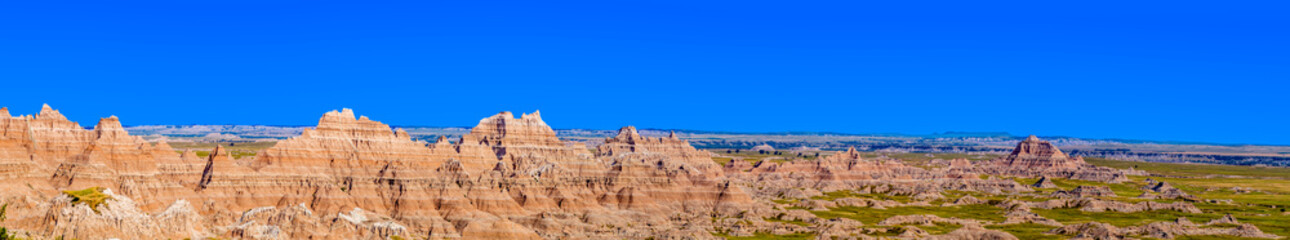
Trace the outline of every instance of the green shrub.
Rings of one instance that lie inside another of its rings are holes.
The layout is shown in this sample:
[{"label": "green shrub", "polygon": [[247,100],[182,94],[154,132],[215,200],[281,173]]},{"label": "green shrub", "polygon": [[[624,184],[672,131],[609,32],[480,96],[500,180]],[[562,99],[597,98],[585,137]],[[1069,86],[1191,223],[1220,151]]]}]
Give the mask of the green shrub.
[{"label": "green shrub", "polygon": [[103,193],[104,188],[100,187],[93,187],[74,191],[68,190],[62,192],[73,198],[71,203],[74,205],[78,203],[85,203],[93,210],[97,213],[98,212],[97,207],[105,203],[106,200],[111,198],[111,197]]}]

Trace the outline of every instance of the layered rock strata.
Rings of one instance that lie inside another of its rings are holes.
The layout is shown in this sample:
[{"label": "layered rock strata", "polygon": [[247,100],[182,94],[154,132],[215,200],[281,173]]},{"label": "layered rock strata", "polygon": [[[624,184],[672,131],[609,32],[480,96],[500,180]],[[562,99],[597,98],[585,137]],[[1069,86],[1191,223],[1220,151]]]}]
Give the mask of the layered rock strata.
[{"label": "layered rock strata", "polygon": [[[617,137],[606,139],[594,155],[584,145],[561,141],[536,112],[516,118],[507,111],[485,119],[455,144],[444,138],[432,144],[413,141],[406,132],[344,110],[325,113],[317,126],[260,152],[252,159],[234,159],[219,145],[203,160],[190,151],[177,152],[165,142],[150,144],[125,132],[116,117],[103,118],[93,130],[85,130],[47,106],[40,115],[14,117],[0,113],[0,163],[7,191],[0,195],[9,206],[7,225],[29,236],[48,236],[142,238],[350,239],[425,238],[500,239],[564,238],[642,238],[662,235],[683,238],[711,238],[712,224],[691,225],[696,222],[709,222],[713,216],[732,217],[752,209],[754,201],[741,185],[733,184],[709,156],[674,136],[663,138],[642,137],[631,127],[624,128]],[[110,197],[99,216],[92,216],[59,191],[103,186]]]},{"label": "layered rock strata", "polygon": [[1082,157],[1072,157],[1067,155],[1051,143],[1042,140],[1033,135],[1020,142],[1008,156],[978,165],[976,171],[984,174],[1040,178],[1049,177],[1116,183],[1127,181],[1127,175],[1139,175],[1146,174],[1140,171],[1122,170],[1097,166],[1086,163]]}]

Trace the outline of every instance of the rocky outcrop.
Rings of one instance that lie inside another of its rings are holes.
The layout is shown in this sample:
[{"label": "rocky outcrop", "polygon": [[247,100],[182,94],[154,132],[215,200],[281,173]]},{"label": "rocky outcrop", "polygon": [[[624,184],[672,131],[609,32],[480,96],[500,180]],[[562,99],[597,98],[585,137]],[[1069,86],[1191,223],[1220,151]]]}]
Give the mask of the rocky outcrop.
[{"label": "rocky outcrop", "polygon": [[901,215],[888,218],[878,223],[880,225],[894,226],[911,224],[922,225],[933,225],[938,223],[968,226],[979,226],[983,224],[981,220],[953,218],[943,218],[938,216],[925,214],[919,214],[917,215]]},{"label": "rocky outcrop", "polygon": [[1047,233],[1066,235],[1086,239],[1121,239],[1143,237],[1148,238],[1171,239],[1182,236],[1227,236],[1249,238],[1256,238],[1279,239],[1279,236],[1264,233],[1255,226],[1247,224],[1241,224],[1233,228],[1215,227],[1203,227],[1185,223],[1171,222],[1156,222],[1141,226],[1133,226],[1121,228],[1098,222],[1092,222],[1076,225],[1070,225],[1055,229]]},{"label": "rocky outcrop", "polygon": [[1097,197],[1113,197],[1117,195],[1107,186],[1077,186],[1076,188],[1069,190],[1065,190],[1054,192],[1051,196],[1062,198],[1074,198]]},{"label": "rocky outcrop", "polygon": [[1012,152],[1004,160],[1003,164],[1010,167],[1015,168],[1043,169],[1052,170],[1066,170],[1077,169],[1087,164],[1081,157],[1071,157],[1065,154],[1059,149],[1048,142],[1039,140],[1036,136],[1032,135],[1020,142]]},{"label": "rocky outcrop", "polygon": [[980,226],[968,225],[955,230],[943,235],[934,235],[926,237],[926,239],[964,240],[1012,240],[1019,239],[1015,236],[1003,231],[981,228]]},{"label": "rocky outcrop", "polygon": [[977,164],[977,171],[984,174],[1029,177],[1052,177],[1116,183],[1127,181],[1127,175],[1143,175],[1145,172],[1124,170],[1095,166],[1086,163],[1082,157],[1072,157],[1067,155],[1050,143],[1032,135],[1020,142],[1009,155],[1003,158],[993,160],[985,164]]},{"label": "rocky outcrop", "polygon": [[1152,185],[1143,187],[1146,192],[1139,198],[1154,199],[1178,199],[1194,201],[1198,201],[1201,199],[1174,187],[1166,182],[1156,182]]},{"label": "rocky outcrop", "polygon": [[149,213],[138,208],[137,204],[128,197],[115,194],[110,188],[101,192],[109,196],[104,204],[93,209],[85,204],[73,204],[72,197],[67,195],[59,195],[48,202],[49,207],[40,228],[52,230],[44,235],[72,239],[162,239],[203,238],[208,236],[203,219],[188,201],[181,200],[175,201],[158,213]]},{"label": "rocky outcrop", "polygon": [[1058,186],[1051,181],[1053,180],[1051,180],[1046,177],[1042,177],[1037,181],[1031,185],[1031,187],[1038,188],[1057,188]]},{"label": "rocky outcrop", "polygon": [[[692,222],[708,222],[713,217],[768,214],[769,206],[758,206],[744,188],[724,176],[722,168],[711,161],[710,155],[673,136],[662,138],[642,137],[630,126],[598,146],[598,154],[592,154],[585,145],[561,141],[536,112],[515,118],[507,112],[487,118],[455,144],[442,137],[435,144],[413,141],[406,132],[352,113],[349,109],[325,113],[317,126],[258,153],[253,159],[234,159],[221,144],[202,160],[191,151],[179,153],[164,141],[154,146],[124,131],[116,117],[105,118],[92,130],[82,129],[48,107],[39,116],[5,117],[0,142],[0,164],[25,171],[10,171],[6,178],[22,181],[0,186],[23,191],[2,192],[4,199],[30,199],[73,187],[104,186],[117,191],[103,214],[115,214],[104,220],[47,222],[41,219],[95,219],[85,213],[68,210],[76,207],[23,201],[10,207],[11,226],[42,230],[34,236],[68,235],[94,239],[84,231],[108,232],[131,239],[206,237],[258,239],[314,238],[319,239],[384,239],[394,236],[415,238],[508,239],[557,238],[641,238],[653,236],[710,236],[713,225],[689,226]],[[158,217],[186,219],[182,221],[157,222]],[[156,210],[173,214],[148,215]],[[623,229],[627,221],[638,225]]]},{"label": "rocky outcrop", "polygon": [[[533,239],[709,239],[713,231],[745,236],[761,233],[785,234],[807,232],[846,238],[863,237],[865,233],[897,234],[884,228],[861,228],[862,223],[844,218],[822,219],[803,209],[925,207],[961,192],[978,192],[992,195],[1031,192],[1031,188],[1008,179],[978,177],[992,164],[956,159],[934,168],[915,167],[887,158],[865,159],[853,148],[824,157],[790,160],[734,161],[722,167],[712,160],[713,153],[697,149],[674,134],[664,137],[644,137],[632,126],[596,145],[594,155],[585,144],[561,140],[536,112],[515,117],[507,111],[481,120],[480,124],[454,142],[443,136],[433,143],[413,140],[407,132],[353,113],[350,109],[324,113],[317,125],[248,158],[233,158],[224,145],[218,145],[203,159],[190,149],[181,153],[164,141],[151,144],[127,133],[117,117],[104,118],[89,131],[47,106],[38,115],[14,117],[0,108],[0,199],[9,204],[5,226],[37,239],[61,237],[142,239],[221,238],[246,239]],[[1061,224],[1023,210],[1033,207],[1078,207],[1086,211],[1143,211],[1161,209],[1200,211],[1188,203],[1119,203],[1087,198],[1100,195],[1096,190],[1069,190],[1072,198],[1038,202],[1008,201],[1008,223]],[[912,225],[898,234],[911,238],[1014,239],[1010,234],[978,227],[986,223],[975,220],[914,215],[888,218],[879,225],[951,223],[965,226],[945,235],[931,235]],[[1052,146],[1031,142],[1016,157],[1017,166],[1047,166],[1068,172],[1061,153],[1043,149]],[[105,203],[88,206],[62,190],[107,188]],[[997,203],[965,196],[944,205],[948,206]],[[823,199],[803,199],[845,190],[858,196]],[[860,197],[875,194],[902,197],[900,201]],[[1103,173],[1080,164],[1073,172]],[[800,198],[792,203],[772,204],[771,199]],[[1260,236],[1245,227],[1237,228],[1243,236]]]},{"label": "rocky outcrop", "polygon": [[1147,201],[1132,203],[1096,199],[1092,198],[1067,198],[1063,199],[1053,199],[1045,201],[1034,202],[1012,201],[1000,203],[999,207],[1010,209],[1020,209],[1040,208],[1045,209],[1068,208],[1077,208],[1082,211],[1091,212],[1112,212],[1131,213],[1149,211],[1166,210],[1183,212],[1188,213],[1201,213],[1202,211],[1191,203],[1181,202],[1162,203]]}]

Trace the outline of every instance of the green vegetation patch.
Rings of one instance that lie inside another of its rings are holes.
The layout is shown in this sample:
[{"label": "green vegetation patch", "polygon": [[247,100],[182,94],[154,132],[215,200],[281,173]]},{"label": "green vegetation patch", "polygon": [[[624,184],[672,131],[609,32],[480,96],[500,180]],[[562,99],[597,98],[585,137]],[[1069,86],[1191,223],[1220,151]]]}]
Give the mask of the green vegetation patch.
[{"label": "green vegetation patch", "polygon": [[937,223],[931,226],[921,225],[913,225],[928,232],[929,234],[936,235],[946,234],[962,227],[962,225],[955,224],[949,223]]},{"label": "green vegetation patch", "polygon": [[778,218],[764,218],[765,221],[770,222],[775,222],[791,224],[806,227],[810,227],[811,225],[812,224],[799,220],[785,220]]},{"label": "green vegetation patch", "polygon": [[826,200],[830,201],[842,198],[850,197],[874,199],[879,200],[891,200],[904,203],[912,201],[912,196],[893,196],[881,193],[873,193],[863,194],[848,190],[839,191],[827,192],[820,196],[813,197],[812,199]]},{"label": "green vegetation patch", "polygon": [[815,239],[815,233],[796,233],[784,235],[777,235],[766,233],[759,233],[754,233],[754,236],[748,236],[744,237],[738,236],[733,236],[722,233],[712,233],[713,236],[715,236],[731,240],[800,240]]},{"label": "green vegetation patch", "polygon": [[1067,237],[1059,235],[1044,233],[1058,227],[1029,223],[1025,224],[993,225],[985,227],[988,229],[998,230],[1010,233],[1020,239],[1047,240],[1052,239],[1050,240],[1066,239]]},{"label": "green vegetation patch", "polygon": [[1204,177],[1220,175],[1290,180],[1290,168],[1280,167],[1245,166],[1229,165],[1166,163],[1123,161],[1100,158],[1086,157],[1086,162],[1096,165],[1123,169],[1127,169],[1136,166],[1137,169],[1159,174],[1173,176],[1198,177]]},{"label": "green vegetation patch", "polygon": [[847,206],[835,208],[831,208],[827,211],[810,211],[818,217],[827,219],[838,218],[847,218],[859,221],[866,225],[875,224],[890,217],[902,215],[910,215],[925,214],[934,215],[945,218],[950,218],[973,219],[998,222],[1005,220],[1003,210],[990,205],[965,205],[961,206],[942,207],[932,206],[914,206],[896,207],[885,209],[877,209],[865,207],[861,207]]},{"label": "green vegetation patch", "polygon": [[84,203],[97,213],[97,206],[104,204],[106,200],[111,198],[111,197],[103,193],[104,188],[100,187],[92,187],[87,189],[71,191],[70,189],[62,192],[73,198],[71,202],[74,205],[78,203]]},{"label": "green vegetation patch", "polygon": [[729,162],[733,159],[732,158],[724,157],[712,157],[712,159],[715,163],[719,165],[724,166]]}]

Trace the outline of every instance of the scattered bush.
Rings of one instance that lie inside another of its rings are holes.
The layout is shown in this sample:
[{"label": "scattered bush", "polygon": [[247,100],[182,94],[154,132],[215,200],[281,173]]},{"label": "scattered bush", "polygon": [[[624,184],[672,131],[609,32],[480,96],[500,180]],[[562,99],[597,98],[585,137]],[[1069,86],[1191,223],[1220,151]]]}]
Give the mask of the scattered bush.
[{"label": "scattered bush", "polygon": [[104,204],[106,200],[111,198],[111,197],[103,193],[104,188],[100,187],[92,187],[86,189],[73,191],[71,190],[63,191],[63,193],[73,198],[71,203],[74,205],[78,203],[84,203],[97,213],[97,206]]}]

